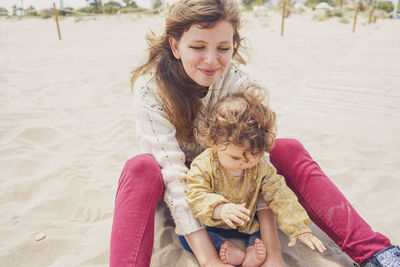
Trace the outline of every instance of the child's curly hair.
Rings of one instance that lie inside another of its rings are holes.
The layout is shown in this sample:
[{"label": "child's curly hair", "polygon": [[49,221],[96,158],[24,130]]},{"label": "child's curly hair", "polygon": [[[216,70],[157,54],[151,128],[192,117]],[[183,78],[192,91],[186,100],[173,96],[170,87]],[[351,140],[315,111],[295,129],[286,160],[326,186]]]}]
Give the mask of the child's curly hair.
[{"label": "child's curly hair", "polygon": [[266,104],[266,99],[263,88],[256,84],[250,84],[244,91],[231,94],[219,100],[211,110],[200,112],[199,116],[195,124],[195,133],[201,143],[206,147],[217,145],[227,146],[229,144],[240,146],[249,145],[249,151],[253,155],[258,155],[271,150],[273,146],[276,135],[276,115]]}]

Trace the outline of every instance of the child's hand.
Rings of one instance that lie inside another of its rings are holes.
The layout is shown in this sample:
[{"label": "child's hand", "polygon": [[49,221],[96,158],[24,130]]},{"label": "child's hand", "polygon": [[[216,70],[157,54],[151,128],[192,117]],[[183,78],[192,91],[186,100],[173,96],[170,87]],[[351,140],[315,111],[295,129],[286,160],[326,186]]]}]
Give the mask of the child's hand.
[{"label": "child's hand", "polygon": [[220,217],[230,228],[235,229],[236,229],[236,225],[240,226],[245,224],[244,223],[250,220],[249,216],[250,212],[246,207],[245,209],[245,203],[240,204],[228,203],[223,205],[220,211]]},{"label": "child's hand", "polygon": [[315,250],[316,247],[319,252],[323,253],[326,249],[322,242],[316,237],[313,234],[309,233],[303,233],[292,238],[289,243],[288,246],[291,247],[295,246],[297,240],[301,241],[303,243],[308,246],[311,250]]}]

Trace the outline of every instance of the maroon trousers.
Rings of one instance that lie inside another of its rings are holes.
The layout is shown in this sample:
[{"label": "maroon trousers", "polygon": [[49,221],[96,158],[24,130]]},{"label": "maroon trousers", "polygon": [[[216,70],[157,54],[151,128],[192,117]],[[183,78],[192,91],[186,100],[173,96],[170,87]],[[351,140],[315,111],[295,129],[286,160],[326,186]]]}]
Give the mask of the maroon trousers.
[{"label": "maroon trousers", "polygon": [[[359,264],[369,258],[375,253],[391,245],[389,239],[379,233],[373,231],[369,225],[362,219],[344,196],[323,172],[316,162],[312,159],[301,143],[293,139],[277,139],[273,148],[270,152],[270,160],[280,174],[284,176],[287,184],[297,196],[313,222],[325,232],[343,251]],[[164,189],[163,181],[160,169],[155,159],[150,154],[142,154],[128,160],[122,172],[116,196],[110,248],[110,267],[134,266],[149,267],[153,246],[155,209],[158,201],[162,201]]]}]

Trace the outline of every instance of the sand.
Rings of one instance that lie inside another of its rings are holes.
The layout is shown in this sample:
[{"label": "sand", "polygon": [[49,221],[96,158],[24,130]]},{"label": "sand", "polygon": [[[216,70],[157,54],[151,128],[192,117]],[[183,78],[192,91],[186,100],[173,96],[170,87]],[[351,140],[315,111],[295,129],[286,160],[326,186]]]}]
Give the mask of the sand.
[{"label": "sand", "polygon": [[[109,244],[115,193],[120,172],[126,160],[140,152],[135,133],[128,74],[145,56],[145,35],[150,28],[158,32],[163,22],[162,18],[131,15],[123,15],[76,21],[71,17],[60,21],[62,41],[58,41],[55,20],[29,19],[0,19],[0,185],[2,193],[0,197],[0,266],[108,266]],[[286,22],[285,37],[280,36],[280,16],[271,12],[267,14],[244,13],[246,21],[242,33],[250,43],[250,61],[245,70],[268,87],[271,94],[271,104],[278,114],[279,136],[299,139],[374,230],[384,233],[396,244],[400,244],[400,198],[399,192],[400,141],[400,50],[400,21],[380,20],[375,24],[367,25],[365,18],[360,18],[355,33],[351,32],[352,24],[341,24],[336,19],[320,22],[313,21],[310,13],[291,15]],[[152,266],[197,266],[194,257],[181,248],[174,233],[171,220],[164,206],[160,205],[157,210],[156,233]],[[285,260],[289,266],[348,266],[352,263],[324,234],[314,229],[330,249],[322,256],[311,252],[301,245],[291,250],[285,246],[287,239],[280,233]]]}]

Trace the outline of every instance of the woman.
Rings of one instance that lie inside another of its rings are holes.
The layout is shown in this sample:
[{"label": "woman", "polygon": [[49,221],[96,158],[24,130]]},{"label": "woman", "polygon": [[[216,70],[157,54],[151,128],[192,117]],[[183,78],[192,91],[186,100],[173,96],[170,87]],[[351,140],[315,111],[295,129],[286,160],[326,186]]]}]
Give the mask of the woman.
[{"label": "woman", "polygon": [[[111,241],[110,266],[149,266],[153,244],[155,208],[158,201],[165,200],[175,221],[177,235],[184,235],[201,266],[226,266],[220,260],[205,229],[192,214],[185,200],[185,189],[183,181],[187,171],[187,164],[204,149],[198,145],[192,134],[192,123],[201,105],[211,106],[221,97],[245,87],[250,81],[247,75],[240,71],[235,63],[245,63],[239,52],[242,40],[239,34],[240,16],[235,0],[183,0],[172,6],[167,17],[164,33],[160,36],[147,36],[150,45],[148,60],[133,71],[134,101],[136,120],[136,130],[143,150],[148,153],[134,157],[127,162],[121,174],[116,199]],[[284,176],[289,187],[293,190],[313,221],[339,245],[341,249],[359,264],[369,262],[375,255],[389,257],[394,263],[398,247],[391,246],[389,239],[373,230],[357,213],[333,183],[329,180],[300,143],[292,139],[277,139],[274,147],[270,153],[271,161],[280,174]],[[265,262],[263,266],[271,266],[272,262]]]}]

